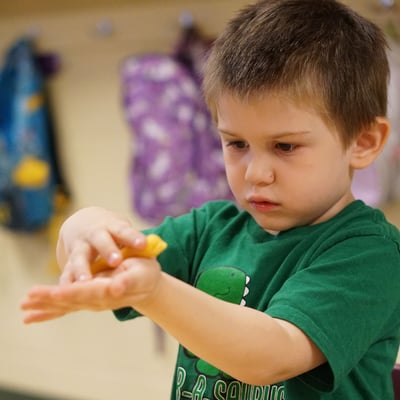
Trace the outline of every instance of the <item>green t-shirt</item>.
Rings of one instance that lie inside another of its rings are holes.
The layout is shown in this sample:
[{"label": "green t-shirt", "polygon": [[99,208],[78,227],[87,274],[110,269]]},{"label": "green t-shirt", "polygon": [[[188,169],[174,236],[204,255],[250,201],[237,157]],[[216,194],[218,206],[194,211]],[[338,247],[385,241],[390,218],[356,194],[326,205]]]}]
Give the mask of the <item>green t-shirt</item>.
[{"label": "green t-shirt", "polygon": [[[164,271],[218,298],[262,311],[271,316],[289,321],[305,332],[326,356],[327,363],[303,375],[284,382],[263,387],[247,385],[232,378],[196,357],[184,348],[179,348],[171,399],[261,400],[389,400],[393,399],[391,373],[399,346],[400,312],[400,237],[398,229],[386,221],[382,213],[367,206],[362,201],[355,201],[330,220],[316,225],[294,228],[274,236],[261,229],[247,212],[241,211],[232,203],[217,200],[178,218],[167,218],[161,226],[151,230],[159,234],[168,244],[168,248],[158,257]],[[115,314],[121,321],[138,316],[132,308],[116,310]],[[242,331],[251,330],[252,326],[238,326]]]}]

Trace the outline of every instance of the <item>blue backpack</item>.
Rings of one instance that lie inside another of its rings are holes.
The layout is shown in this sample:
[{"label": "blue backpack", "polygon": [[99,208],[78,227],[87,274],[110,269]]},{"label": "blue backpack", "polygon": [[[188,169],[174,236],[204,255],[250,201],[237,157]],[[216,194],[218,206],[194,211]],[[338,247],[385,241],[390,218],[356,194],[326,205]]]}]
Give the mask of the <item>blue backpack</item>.
[{"label": "blue backpack", "polygon": [[33,231],[46,225],[52,217],[54,209],[54,197],[61,182],[61,177],[56,160],[54,142],[44,82],[44,63],[40,64],[30,40],[24,38],[17,41],[6,53],[3,66],[0,72],[0,224],[13,230],[24,231]]}]

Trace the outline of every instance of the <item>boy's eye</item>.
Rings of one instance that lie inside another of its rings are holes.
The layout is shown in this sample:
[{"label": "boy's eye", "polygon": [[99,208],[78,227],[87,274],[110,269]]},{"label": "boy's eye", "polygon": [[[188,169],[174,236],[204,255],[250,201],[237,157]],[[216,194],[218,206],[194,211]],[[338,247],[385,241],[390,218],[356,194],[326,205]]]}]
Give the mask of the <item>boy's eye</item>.
[{"label": "boy's eye", "polygon": [[289,153],[293,151],[294,151],[297,146],[293,144],[287,143],[277,143],[275,146],[277,150],[278,150],[282,152]]},{"label": "boy's eye", "polygon": [[227,143],[228,148],[229,147],[232,147],[236,149],[241,150],[247,148],[247,143],[243,141],[231,141]]}]

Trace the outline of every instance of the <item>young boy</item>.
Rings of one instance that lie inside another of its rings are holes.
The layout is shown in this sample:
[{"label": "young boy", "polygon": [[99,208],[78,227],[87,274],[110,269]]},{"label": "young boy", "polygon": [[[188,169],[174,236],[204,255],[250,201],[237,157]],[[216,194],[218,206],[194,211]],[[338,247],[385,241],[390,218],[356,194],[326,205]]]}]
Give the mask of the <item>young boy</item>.
[{"label": "young boy", "polygon": [[[244,8],[228,25],[213,47],[205,73],[205,95],[221,136],[228,181],[239,206],[223,201],[212,202],[148,231],[158,233],[169,245],[157,259],[131,258],[121,261],[120,246],[143,247],[147,239],[123,218],[101,208],[93,207],[78,211],[65,222],[60,232],[57,253],[63,272],[58,286],[39,286],[31,290],[22,303],[26,323],[48,320],[76,310],[114,310],[116,317],[123,321],[142,315],[149,317],[177,339],[180,345],[171,399],[389,400],[393,398],[391,374],[399,346],[400,310],[400,231],[387,222],[382,213],[353,198],[351,187],[353,171],[370,165],[380,153],[388,137],[389,125],[385,117],[388,76],[385,39],[378,28],[335,0],[264,0]],[[89,265],[97,255],[103,256],[114,269],[110,272],[92,276]]]}]

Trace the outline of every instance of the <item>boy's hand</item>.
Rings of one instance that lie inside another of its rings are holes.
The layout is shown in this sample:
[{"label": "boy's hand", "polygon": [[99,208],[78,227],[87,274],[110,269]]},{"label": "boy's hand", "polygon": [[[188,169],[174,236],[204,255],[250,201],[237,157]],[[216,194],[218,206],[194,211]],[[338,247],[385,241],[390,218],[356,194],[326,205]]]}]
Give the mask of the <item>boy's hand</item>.
[{"label": "boy's hand", "polygon": [[157,288],[161,273],[160,265],[155,259],[135,258],[125,259],[117,268],[95,275],[91,280],[78,281],[72,284],[62,284],[55,286],[37,286],[31,289],[21,303],[21,309],[27,312],[24,318],[25,323],[41,322],[53,319],[78,310],[88,310],[97,311],[115,309],[142,304],[150,300]]},{"label": "boy's hand", "polygon": [[120,249],[125,246],[131,248],[144,249],[146,242],[145,235],[133,228],[129,221],[107,210],[97,207],[88,207],[77,212],[68,218],[61,227],[56,251],[57,255],[57,260],[62,270],[60,278],[60,284],[68,284],[73,282],[87,280],[92,277],[90,266],[99,255],[113,268],[119,266],[123,259]]}]

